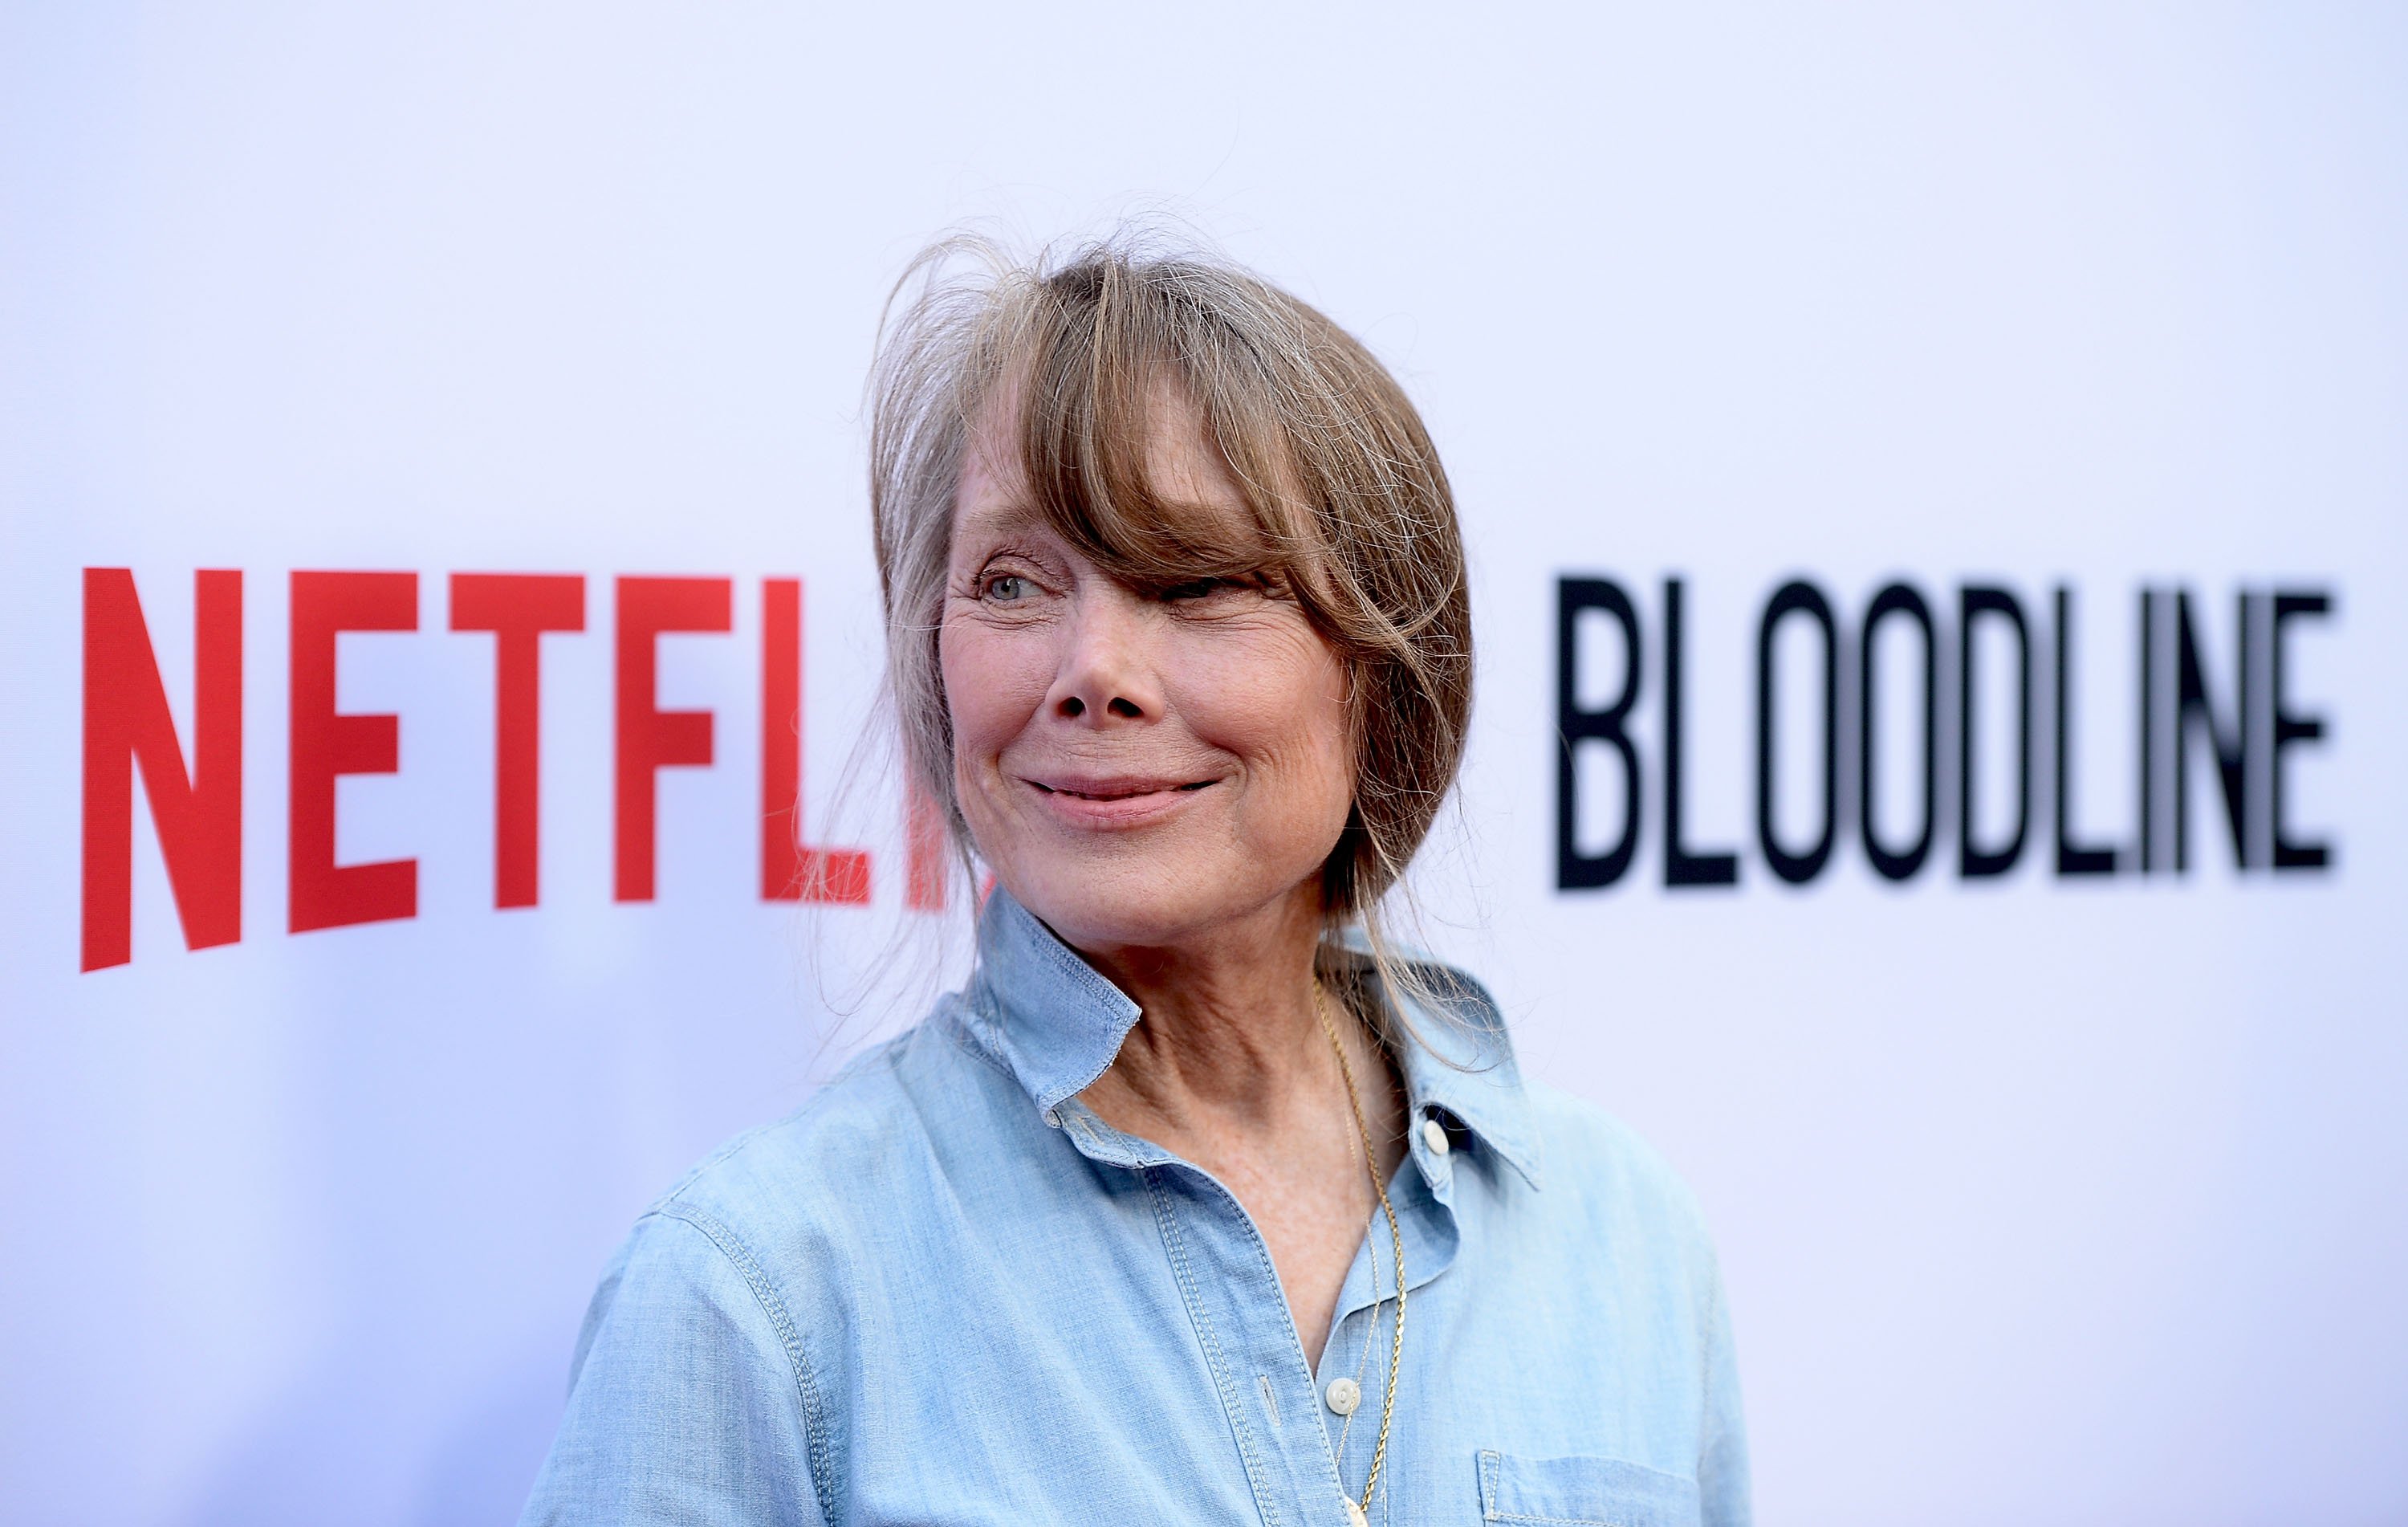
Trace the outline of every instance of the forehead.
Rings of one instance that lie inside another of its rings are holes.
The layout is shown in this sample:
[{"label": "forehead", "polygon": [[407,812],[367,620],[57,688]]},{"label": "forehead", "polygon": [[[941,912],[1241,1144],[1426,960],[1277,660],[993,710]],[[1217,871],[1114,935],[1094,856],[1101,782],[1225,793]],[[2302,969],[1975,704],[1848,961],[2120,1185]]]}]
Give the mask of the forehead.
[{"label": "forehead", "polygon": [[977,432],[967,444],[952,508],[952,536],[955,552],[962,552],[972,541],[1048,529],[1046,515],[1042,514],[1026,490],[1026,477],[1013,452],[997,452]]},{"label": "forehead", "polygon": [[1257,561],[1268,547],[1251,503],[1213,443],[1204,414],[1177,382],[1166,379],[1149,390],[1142,407],[1094,421],[1110,432],[1111,439],[1067,441],[1030,412],[1026,387],[998,383],[970,414],[952,510],[954,542],[1050,530],[1112,570],[1140,578],[1173,569],[1156,566],[1167,559],[1218,567],[1237,554]]}]

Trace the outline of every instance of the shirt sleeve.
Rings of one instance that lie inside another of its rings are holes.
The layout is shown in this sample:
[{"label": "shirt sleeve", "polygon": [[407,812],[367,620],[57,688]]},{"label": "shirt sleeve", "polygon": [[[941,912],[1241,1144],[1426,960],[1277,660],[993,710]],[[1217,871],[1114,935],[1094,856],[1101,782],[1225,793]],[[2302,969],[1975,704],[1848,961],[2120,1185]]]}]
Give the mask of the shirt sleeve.
[{"label": "shirt sleeve", "polygon": [[1703,1522],[1709,1527],[1749,1527],[1753,1518],[1748,1456],[1735,1354],[1721,1276],[1717,1267],[1712,1271],[1706,1311],[1705,1349],[1705,1404],[1698,1477]]},{"label": "shirt sleeve", "polygon": [[824,1512],[812,1472],[805,1402],[809,1382],[784,1308],[713,1230],[673,1213],[652,1213],[640,1221],[605,1273],[584,1319],[564,1419],[522,1519],[522,1527],[598,1522],[658,1524],[822,1524]]}]

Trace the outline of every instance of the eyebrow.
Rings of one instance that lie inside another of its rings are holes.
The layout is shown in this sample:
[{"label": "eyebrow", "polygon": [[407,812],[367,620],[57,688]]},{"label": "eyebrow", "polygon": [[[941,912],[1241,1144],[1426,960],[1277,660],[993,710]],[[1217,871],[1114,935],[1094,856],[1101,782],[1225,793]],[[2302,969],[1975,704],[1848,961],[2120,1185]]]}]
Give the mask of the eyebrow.
[{"label": "eyebrow", "polygon": [[1054,531],[1050,522],[1037,508],[1016,494],[1011,498],[960,517],[953,527],[952,540],[957,548],[964,540]]},{"label": "eyebrow", "polygon": [[999,554],[1013,553],[1045,563],[1049,547],[1075,554],[1047,517],[1017,494],[974,514],[962,517],[953,528],[947,557],[947,582],[975,570]]}]

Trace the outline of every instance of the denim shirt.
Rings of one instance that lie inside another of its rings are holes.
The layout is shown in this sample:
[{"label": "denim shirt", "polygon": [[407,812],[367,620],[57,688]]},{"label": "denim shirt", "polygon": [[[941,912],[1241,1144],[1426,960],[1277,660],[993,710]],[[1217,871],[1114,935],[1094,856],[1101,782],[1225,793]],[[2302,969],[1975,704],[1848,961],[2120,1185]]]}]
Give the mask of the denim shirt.
[{"label": "denim shirt", "polygon": [[[1384,1226],[1357,1251],[1316,1370],[1307,1362],[1265,1240],[1233,1195],[1205,1171],[1104,1122],[1077,1098],[1111,1062],[1139,1008],[999,889],[982,916],[975,976],[905,1036],[863,1055],[789,1118],[739,1138],[702,1163],[644,1215],[605,1272],[582,1327],[565,1419],[525,1514],[527,1523],[1344,1523],[1376,1445],[1393,1314],[1393,1260]],[[1692,1199],[1656,1155],[1600,1110],[1520,1079],[1493,1003],[1470,982],[1439,972],[1463,994],[1453,1015],[1413,1014],[1422,1040],[1399,1058],[1412,1126],[1391,1195],[1403,1234],[1409,1310],[1392,1432],[1369,1518],[1375,1527],[1484,1522],[1653,1527],[1748,1520],[1748,1477],[1735,1366],[1715,1260]],[[1341,1377],[1360,1389],[1351,1425],[1328,1398]]]}]

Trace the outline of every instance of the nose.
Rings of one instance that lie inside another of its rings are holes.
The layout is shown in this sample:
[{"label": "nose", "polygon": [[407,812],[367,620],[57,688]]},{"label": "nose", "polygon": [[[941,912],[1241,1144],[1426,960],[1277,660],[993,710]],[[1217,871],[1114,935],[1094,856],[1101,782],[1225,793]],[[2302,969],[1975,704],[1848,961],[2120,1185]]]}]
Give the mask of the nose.
[{"label": "nose", "polygon": [[1066,647],[1046,703],[1052,714],[1096,727],[1157,719],[1163,711],[1151,656],[1150,626],[1142,600],[1129,591],[1098,580],[1080,589]]}]

